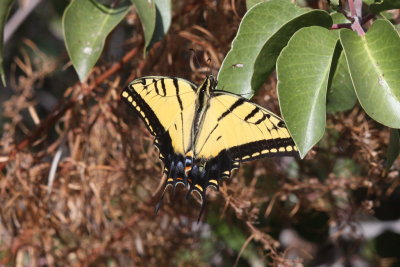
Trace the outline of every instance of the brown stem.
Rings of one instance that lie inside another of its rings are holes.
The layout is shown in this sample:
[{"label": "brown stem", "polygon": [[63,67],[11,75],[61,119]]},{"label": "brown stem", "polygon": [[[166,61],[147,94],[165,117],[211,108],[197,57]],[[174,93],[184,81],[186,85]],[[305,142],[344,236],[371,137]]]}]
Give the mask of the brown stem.
[{"label": "brown stem", "polygon": [[351,27],[351,23],[342,23],[340,24],[333,24],[331,28],[332,29],[339,29],[346,28],[350,29]]}]

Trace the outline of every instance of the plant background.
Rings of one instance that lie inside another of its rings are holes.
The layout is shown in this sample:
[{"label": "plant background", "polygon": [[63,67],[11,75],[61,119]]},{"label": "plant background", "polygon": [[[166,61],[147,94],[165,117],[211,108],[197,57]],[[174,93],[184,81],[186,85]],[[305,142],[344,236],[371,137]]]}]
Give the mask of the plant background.
[{"label": "plant background", "polygon": [[[162,167],[151,137],[140,120],[119,98],[120,90],[135,78],[147,75],[167,75],[181,77],[199,83],[210,73],[216,74],[235,34],[246,7],[245,1],[173,1],[173,18],[169,33],[143,57],[144,40],[139,18],[133,8],[108,38],[101,58],[85,84],[81,84],[69,61],[64,45],[61,27],[61,16],[69,1],[56,0],[41,2],[6,43],[4,52],[8,86],[0,90],[1,111],[0,186],[0,265],[11,266],[231,266],[265,266],[269,264],[284,266],[313,266],[337,263],[347,266],[398,266],[400,254],[399,218],[400,214],[399,159],[390,170],[384,168],[390,129],[370,120],[358,106],[350,111],[328,116],[326,135],[304,160],[289,158],[259,160],[246,164],[224,183],[219,193],[210,190],[207,211],[201,222],[197,223],[199,205],[194,198],[186,202],[184,190],[178,189],[175,195],[167,194],[163,209],[155,217],[154,208],[160,196],[160,179]],[[272,74],[253,100],[279,114],[276,92],[276,76]],[[311,1],[303,3],[314,8],[328,9],[326,1]],[[392,19],[399,22],[399,14],[398,10],[392,12]],[[44,127],[36,128],[40,121]]]}]

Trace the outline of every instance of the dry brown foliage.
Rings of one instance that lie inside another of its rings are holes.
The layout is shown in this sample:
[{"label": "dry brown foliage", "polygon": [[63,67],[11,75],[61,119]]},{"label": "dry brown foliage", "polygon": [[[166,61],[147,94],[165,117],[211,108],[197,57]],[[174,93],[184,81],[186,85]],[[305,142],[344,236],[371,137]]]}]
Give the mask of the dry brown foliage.
[{"label": "dry brown foliage", "polygon": [[[145,75],[172,75],[200,82],[208,72],[209,67],[199,68],[190,49],[196,50],[202,63],[211,57],[212,67],[211,72],[215,73],[229,48],[245,9],[243,1],[221,1],[189,1],[176,6],[171,30],[162,42],[155,45],[145,59],[142,55],[143,40],[141,34],[136,34],[123,45],[124,57],[120,62],[98,64],[86,84],[77,83],[66,89],[53,110],[42,117],[37,110],[38,101],[35,92],[61,63],[48,58],[28,39],[14,62],[13,94],[3,105],[3,117],[7,119],[1,138],[0,211],[0,265],[38,266],[225,266],[218,257],[240,258],[240,253],[250,249],[272,266],[300,266],[318,256],[318,244],[304,240],[298,245],[282,246],[273,226],[265,221],[272,217],[283,227],[299,224],[307,214],[322,213],[328,215],[327,224],[316,230],[322,232],[335,225],[337,230],[326,239],[338,243],[342,235],[348,235],[347,228],[356,224],[360,214],[373,214],[381,199],[391,195],[397,188],[399,181],[399,161],[388,173],[383,166],[389,131],[368,118],[359,107],[345,113],[328,116],[327,144],[323,144],[311,152],[305,160],[293,159],[264,159],[247,164],[222,186],[219,193],[210,190],[210,202],[204,219],[197,225],[198,204],[194,201],[185,202],[183,190],[177,190],[176,196],[168,195],[162,210],[155,217],[154,206],[158,202],[162,167],[150,136],[143,124],[120,100],[120,92],[132,79]],[[212,233],[221,224],[241,230],[247,238],[239,252],[218,244],[219,239]],[[278,112],[273,75],[254,100]],[[335,174],[332,166],[337,158],[351,158],[358,164],[361,171],[356,176],[350,170]],[[314,166],[324,160],[323,166],[330,166],[326,180],[319,179]],[[286,170],[295,160],[300,168],[294,177],[288,177]],[[203,255],[203,245],[208,238],[213,245],[210,255]],[[126,20],[137,26],[141,24],[133,10]],[[33,63],[26,50],[34,51],[38,56]],[[362,236],[354,232],[351,238],[362,241]],[[296,258],[290,257],[292,251],[296,252]]]}]

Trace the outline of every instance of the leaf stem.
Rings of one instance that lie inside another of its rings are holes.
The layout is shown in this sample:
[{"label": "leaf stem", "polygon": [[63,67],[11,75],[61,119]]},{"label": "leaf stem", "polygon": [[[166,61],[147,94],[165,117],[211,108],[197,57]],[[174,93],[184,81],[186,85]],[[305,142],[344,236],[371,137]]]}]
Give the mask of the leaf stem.
[{"label": "leaf stem", "polygon": [[364,36],[365,34],[365,32],[360,23],[360,21],[358,17],[355,17],[355,21],[352,23],[351,28],[358,33],[359,36]]},{"label": "leaf stem", "polygon": [[340,24],[333,24],[331,28],[331,29],[335,29],[333,30],[344,28],[351,29],[351,23],[342,23]]},{"label": "leaf stem", "polygon": [[365,35],[365,32],[361,25],[360,20],[362,12],[362,0],[348,0],[349,7],[352,19],[353,19],[353,22],[350,28],[357,32],[359,36],[361,36]]},{"label": "leaf stem", "polygon": [[344,28],[351,29],[355,31],[361,36],[365,35],[365,31],[362,27],[365,23],[374,18],[375,16],[374,14],[370,13],[365,16],[361,18],[362,10],[362,0],[348,0],[349,6],[349,7],[351,14],[349,17],[343,9],[339,10],[345,17],[351,21],[353,22],[351,23],[347,23],[333,24],[331,28],[332,29],[340,29]]}]

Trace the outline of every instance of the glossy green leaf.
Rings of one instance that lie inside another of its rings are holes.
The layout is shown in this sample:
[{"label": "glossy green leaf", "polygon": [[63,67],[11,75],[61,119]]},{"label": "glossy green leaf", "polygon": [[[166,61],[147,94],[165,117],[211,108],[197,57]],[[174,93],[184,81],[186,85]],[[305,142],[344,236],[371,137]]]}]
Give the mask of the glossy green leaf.
[{"label": "glossy green leaf", "polygon": [[154,1],[150,0],[151,1],[145,0],[131,0],[135,5],[136,6],[136,10],[139,16],[143,29],[145,44],[145,50],[146,52],[150,48],[151,40],[153,37],[154,31],[156,28],[157,10]]},{"label": "glossy green leaf", "polygon": [[[333,24],[350,23],[350,21],[341,13],[336,12],[332,12],[331,14],[330,12],[331,19],[332,17]],[[337,32],[338,34],[338,31],[334,31]]]},{"label": "glossy green leaf", "polygon": [[335,112],[344,111],[352,108],[356,104],[357,99],[348,68],[346,59],[344,54],[341,50],[339,59],[333,74],[332,82],[328,90],[327,97],[327,112]]},{"label": "glossy green leaf", "polygon": [[293,35],[288,44],[282,51],[277,62],[278,90],[278,95],[280,103],[281,113],[302,157],[320,140],[324,133],[326,120],[326,95],[329,75],[333,56],[338,39],[336,34],[326,29],[314,26],[301,29]]},{"label": "glossy green leaf", "polygon": [[374,3],[371,4],[369,8],[371,12],[376,14],[377,13],[387,10],[396,9],[400,9],[400,0],[381,0],[381,1]]},{"label": "glossy green leaf", "polygon": [[333,6],[335,8],[339,6],[340,5],[340,1],[338,0],[331,0],[329,1],[332,8]]},{"label": "glossy green leaf", "polygon": [[172,15],[171,14],[171,0],[155,0],[156,4],[156,33],[156,38],[163,37],[168,31],[171,24]]},{"label": "glossy green leaf", "polygon": [[400,130],[398,129],[390,129],[390,136],[388,149],[387,154],[386,168],[389,169],[393,164],[399,155],[400,153]]},{"label": "glossy green leaf", "polygon": [[9,12],[14,1],[15,0],[3,0],[1,1],[0,2],[0,77],[4,86],[6,86],[5,73],[4,74],[3,61],[3,50],[4,40],[3,42],[4,34],[4,29],[9,13]]},{"label": "glossy green leaf", "polygon": [[138,14],[142,24],[145,40],[145,52],[146,50],[147,52],[150,47],[154,33],[156,28],[156,22],[157,12],[155,2],[152,0],[131,0],[135,5]]},{"label": "glossy green leaf", "polygon": [[[347,110],[353,107],[357,100],[357,99],[352,82],[349,72],[346,59],[343,51],[341,47],[337,47],[337,52],[338,58],[334,61],[337,63],[332,65],[331,73],[330,75],[332,80],[331,80],[327,95],[327,112],[338,112]],[[330,14],[332,18],[334,24],[351,23],[342,13],[334,12]],[[340,30],[335,30],[334,33],[339,37]]]},{"label": "glossy green leaf", "polygon": [[239,94],[250,96],[258,89],[275,67],[277,57],[282,49],[287,43],[292,35],[301,28],[313,25],[319,25],[325,27],[330,27],[333,23],[328,13],[318,10],[312,10],[298,7],[287,0],[273,0],[256,5],[250,9],[244,17],[240,25],[239,30],[232,44],[231,49],[224,60],[218,75],[219,85],[219,89]]},{"label": "glossy green leaf", "polygon": [[155,42],[162,40],[165,35],[169,29],[171,22],[171,0],[130,0],[135,4],[137,12],[141,21],[143,29],[145,40],[145,52],[147,52]]},{"label": "glossy green leaf", "polygon": [[125,16],[129,10],[129,6],[126,5],[118,8],[109,8],[93,0],[82,1],[80,0],[72,0],[66,9],[63,16],[63,28],[66,46],[68,53],[81,81],[85,79],[88,74],[99,58],[103,49],[106,38],[111,31]]},{"label": "glossy green leaf", "polygon": [[157,42],[158,41],[162,39],[168,31],[171,23],[171,1],[169,0],[155,0],[156,10],[156,24],[154,32],[151,43]]},{"label": "glossy green leaf", "polygon": [[349,30],[342,30],[340,33],[340,39],[344,49],[350,73],[357,96],[360,103],[367,114],[375,120],[391,128],[400,128],[400,38],[398,33],[390,22],[383,20],[377,20],[373,24],[365,36],[360,36]]}]

